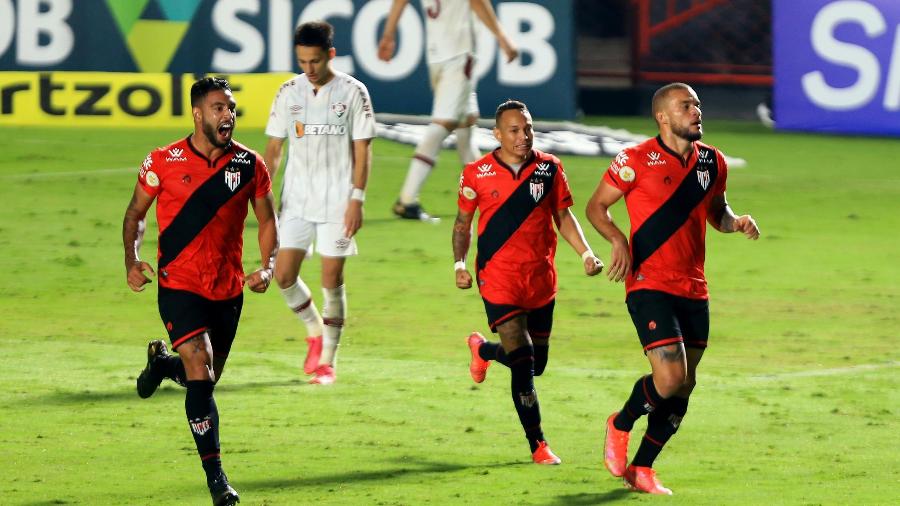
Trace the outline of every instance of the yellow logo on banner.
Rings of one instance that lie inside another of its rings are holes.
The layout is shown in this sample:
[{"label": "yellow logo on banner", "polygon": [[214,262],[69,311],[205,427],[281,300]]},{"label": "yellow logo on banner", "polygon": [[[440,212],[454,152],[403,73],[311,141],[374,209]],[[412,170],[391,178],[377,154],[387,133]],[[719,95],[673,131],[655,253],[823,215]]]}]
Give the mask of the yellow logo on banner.
[{"label": "yellow logo on banner", "polygon": [[[0,93],[5,98],[0,105],[0,122],[10,125],[136,127],[192,128],[190,88],[195,79],[191,74],[74,72],[0,72]],[[287,73],[226,75],[235,96],[239,117],[236,123],[238,128],[264,128],[268,120],[271,104],[280,86],[294,75]]]},{"label": "yellow logo on banner", "polygon": [[107,5],[123,36],[139,70],[146,72],[165,72],[175,53],[181,43],[200,0],[106,0]]}]

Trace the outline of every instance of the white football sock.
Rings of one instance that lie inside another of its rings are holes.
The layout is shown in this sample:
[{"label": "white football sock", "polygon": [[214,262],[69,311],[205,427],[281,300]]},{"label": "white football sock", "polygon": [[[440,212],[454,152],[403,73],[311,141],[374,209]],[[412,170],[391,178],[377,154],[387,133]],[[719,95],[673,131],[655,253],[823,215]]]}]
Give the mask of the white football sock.
[{"label": "white football sock", "polygon": [[413,158],[410,163],[406,178],[400,194],[400,203],[407,205],[417,202],[422,187],[437,159],[443,141],[451,132],[437,123],[430,123],[426,128],[425,134],[417,146]]},{"label": "white football sock", "polygon": [[457,142],[457,151],[462,165],[465,165],[475,161],[481,156],[474,143],[475,127],[476,126],[472,125],[467,127],[460,127],[455,130]]},{"label": "white football sock", "polygon": [[318,337],[323,335],[323,326],[322,319],[311,297],[311,292],[307,285],[298,277],[295,284],[287,288],[280,290],[289,308],[297,314],[298,318],[306,324],[308,336]]},{"label": "white football sock", "polygon": [[319,365],[335,365],[337,350],[341,337],[343,329],[346,310],[346,295],[344,285],[341,285],[335,288],[323,288],[324,299],[323,312],[324,329],[323,336],[323,347]]}]

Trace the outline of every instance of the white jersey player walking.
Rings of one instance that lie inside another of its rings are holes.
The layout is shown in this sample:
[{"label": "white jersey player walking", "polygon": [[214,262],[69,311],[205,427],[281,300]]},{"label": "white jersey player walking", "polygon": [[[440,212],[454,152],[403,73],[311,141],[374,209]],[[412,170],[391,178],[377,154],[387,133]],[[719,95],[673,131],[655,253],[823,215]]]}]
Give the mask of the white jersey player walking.
[{"label": "white jersey player walking", "polygon": [[[281,161],[285,139],[289,139],[289,155],[286,165],[281,199],[279,227],[280,247],[276,259],[274,276],[288,305],[306,325],[308,349],[303,372],[316,375],[309,382],[328,385],[335,381],[335,359],[343,328],[346,306],[343,270],[346,257],[358,253],[354,236],[363,223],[363,205],[371,158],[371,141],[375,136],[375,122],[368,91],[362,83],[350,76],[332,69],[331,61],[335,56],[332,26],[324,21],[300,24],[295,33],[294,44],[299,66],[305,72],[285,82],[276,94],[266,129],[269,138],[264,157],[274,178]],[[298,275],[304,258],[311,256],[313,243],[322,258],[322,286],[324,301],[322,314],[317,311],[309,288]]]},{"label": "white jersey player walking", "polygon": [[[473,12],[495,36],[508,61],[515,59],[519,53],[499,24],[490,0],[420,0],[426,20],[427,60],[433,96],[432,117],[423,137],[417,146],[398,200],[392,209],[397,216],[407,219],[432,220],[419,203],[419,194],[439,154],[443,140],[455,131],[459,158],[463,166],[481,157],[473,143],[474,126],[479,114],[475,91],[476,83],[473,73],[475,64],[475,28]],[[378,48],[378,57],[387,62],[393,57],[396,47],[395,37],[397,25],[408,0],[394,0]]]}]

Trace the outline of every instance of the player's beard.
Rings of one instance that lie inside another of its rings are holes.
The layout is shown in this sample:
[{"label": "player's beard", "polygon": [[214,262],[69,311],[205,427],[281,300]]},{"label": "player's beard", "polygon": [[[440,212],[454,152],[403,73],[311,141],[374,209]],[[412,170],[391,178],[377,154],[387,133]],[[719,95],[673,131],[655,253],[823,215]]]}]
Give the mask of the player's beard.
[{"label": "player's beard", "polygon": [[[231,140],[230,135],[225,141],[220,141],[218,137],[218,129],[216,125],[211,124],[207,122],[204,122],[203,127],[203,132],[204,134],[212,145],[218,148],[222,148],[227,147]],[[233,131],[233,128],[230,130]]]},{"label": "player's beard", "polygon": [[680,127],[674,127],[673,125],[672,132],[673,134],[690,142],[699,141],[702,137],[702,129],[700,129],[696,132],[691,132],[689,127],[684,128]]}]

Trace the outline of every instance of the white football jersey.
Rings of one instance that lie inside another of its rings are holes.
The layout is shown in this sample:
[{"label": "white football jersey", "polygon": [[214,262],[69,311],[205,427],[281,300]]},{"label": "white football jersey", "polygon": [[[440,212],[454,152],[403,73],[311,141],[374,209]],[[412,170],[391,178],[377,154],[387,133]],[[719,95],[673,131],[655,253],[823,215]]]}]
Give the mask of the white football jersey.
[{"label": "white football jersey", "polygon": [[475,43],[474,14],[470,5],[470,0],[421,0],[422,11],[425,18],[427,47],[427,63],[431,64],[443,62],[461,54],[474,54]]},{"label": "white football jersey", "polygon": [[281,198],[281,213],[283,217],[297,217],[313,222],[342,223],[352,188],[353,158],[351,141],[374,138],[376,134],[374,114],[367,89],[359,80],[336,70],[332,79],[315,93],[305,74],[299,75],[282,84],[274,100],[265,133],[272,138],[289,138],[289,149]]}]

